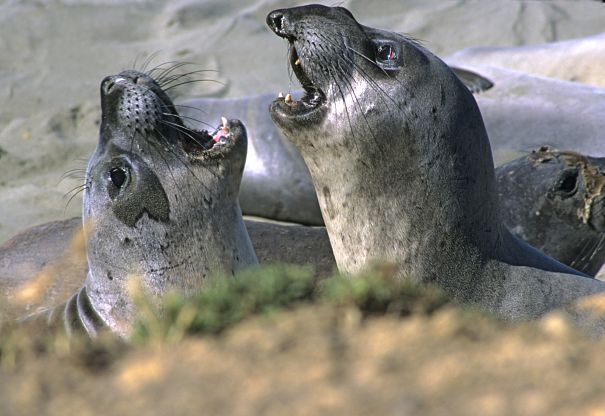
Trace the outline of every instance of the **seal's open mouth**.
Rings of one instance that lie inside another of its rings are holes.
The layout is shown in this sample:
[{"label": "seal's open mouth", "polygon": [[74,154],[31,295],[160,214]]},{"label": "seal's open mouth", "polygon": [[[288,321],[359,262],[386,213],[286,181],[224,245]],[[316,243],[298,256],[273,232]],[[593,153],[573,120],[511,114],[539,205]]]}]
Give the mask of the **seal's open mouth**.
[{"label": "seal's open mouth", "polygon": [[305,62],[300,58],[292,40],[288,39],[290,43],[289,48],[289,62],[293,72],[303,87],[304,93],[300,99],[294,99],[290,93],[286,95],[280,92],[276,101],[281,111],[285,116],[294,117],[301,117],[308,116],[326,102],[326,97],[321,88],[315,85],[305,71]]},{"label": "seal's open mouth", "polygon": [[221,151],[227,149],[232,143],[232,135],[229,122],[225,117],[221,117],[222,124],[219,126],[212,132],[204,130],[198,133],[198,137],[187,137],[183,142],[183,148],[189,155],[196,156],[211,151]]}]

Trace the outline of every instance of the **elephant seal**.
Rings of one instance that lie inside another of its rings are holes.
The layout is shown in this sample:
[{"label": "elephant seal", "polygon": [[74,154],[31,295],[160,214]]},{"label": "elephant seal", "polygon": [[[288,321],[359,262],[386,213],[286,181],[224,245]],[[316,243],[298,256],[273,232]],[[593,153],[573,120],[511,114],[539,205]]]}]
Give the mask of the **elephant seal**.
[{"label": "elephant seal", "polygon": [[270,107],[272,119],[300,151],[311,173],[330,240],[339,270],[356,273],[372,259],[383,259],[398,264],[400,276],[438,285],[455,300],[481,306],[503,318],[513,320],[537,317],[554,308],[568,305],[580,297],[605,290],[605,283],[592,279],[550,258],[513,236],[501,222],[491,150],[481,115],[473,97],[447,65],[421,46],[403,35],[363,26],[345,8],[312,5],[272,11],[267,17],[269,27],[289,43],[289,62],[305,93],[300,99],[277,98]]},{"label": "elephant seal", "polygon": [[87,165],[83,199],[83,220],[88,270],[84,286],[69,298],[65,306],[51,311],[48,320],[62,319],[69,333],[81,329],[93,337],[99,328],[105,327],[122,336],[127,334],[135,317],[135,308],[127,287],[129,280],[134,277],[139,279],[143,288],[154,298],[171,289],[190,294],[200,289],[211,275],[233,275],[243,267],[257,264],[257,259],[243,221],[237,199],[246,153],[247,142],[245,129],[239,120],[226,120],[213,132],[193,130],[185,126],[170,99],[161,88],[161,79],[157,82],[148,75],[133,70],[104,78],[100,87],[102,116],[97,146]]},{"label": "elephant seal", "polygon": [[506,68],[520,72],[587,84],[599,87],[605,87],[605,32],[601,34],[580,38],[542,44],[507,47],[475,47],[461,50],[449,56],[446,61],[454,61],[469,65],[482,65]]},{"label": "elephant seal", "polygon": [[501,206],[503,222],[515,235],[560,261],[590,275],[596,275],[605,260],[605,192],[605,159],[589,157],[572,151],[561,151],[547,147],[541,147],[528,155],[496,168],[497,186]]},{"label": "elephant seal", "polygon": [[493,87],[475,96],[485,123],[494,155],[496,166],[526,155],[533,150],[543,145],[577,152],[597,157],[605,157],[605,146],[602,139],[605,128],[605,118],[601,116],[605,111],[605,89],[568,81],[531,75],[507,69],[467,63],[463,61],[450,59],[446,63],[469,69],[493,81]]}]

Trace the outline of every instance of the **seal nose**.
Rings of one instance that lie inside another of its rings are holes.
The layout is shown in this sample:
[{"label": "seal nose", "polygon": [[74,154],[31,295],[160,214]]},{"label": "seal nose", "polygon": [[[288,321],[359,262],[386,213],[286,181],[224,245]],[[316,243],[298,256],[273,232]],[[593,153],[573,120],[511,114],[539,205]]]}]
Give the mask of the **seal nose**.
[{"label": "seal nose", "polygon": [[266,21],[268,26],[279,36],[284,37],[286,36],[285,26],[287,25],[287,19],[285,15],[283,10],[274,10],[268,14]]},{"label": "seal nose", "polygon": [[111,75],[113,76],[108,76],[104,78],[101,84],[101,94],[107,95],[113,92],[119,84],[123,84],[129,81],[136,83],[136,80],[129,79],[124,77],[120,75]]},{"label": "seal nose", "polygon": [[101,84],[101,90],[102,94],[106,95],[110,94],[113,89],[115,85],[114,78],[113,76],[108,76],[103,79],[103,80]]}]

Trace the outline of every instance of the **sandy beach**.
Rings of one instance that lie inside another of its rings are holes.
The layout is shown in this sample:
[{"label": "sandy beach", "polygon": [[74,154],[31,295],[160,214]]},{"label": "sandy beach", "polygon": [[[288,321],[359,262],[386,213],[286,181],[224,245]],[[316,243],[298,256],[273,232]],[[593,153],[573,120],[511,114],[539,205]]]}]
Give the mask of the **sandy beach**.
[{"label": "sandy beach", "polygon": [[[265,24],[265,16],[270,10],[304,3],[295,1],[172,1],[48,0],[36,2],[6,1],[0,7],[0,199],[0,242],[28,226],[79,215],[81,208],[80,193],[67,203],[82,182],[86,160],[96,144],[100,114],[98,88],[103,77],[134,66],[140,68],[148,57],[153,57],[148,67],[174,61],[192,63],[186,70],[211,69],[197,78],[211,80],[186,84],[170,92],[177,98],[185,99],[193,96],[226,97],[294,89],[299,86],[288,79],[284,42],[271,34]],[[363,24],[407,33],[422,41],[429,49],[444,57],[461,49],[477,46],[511,46],[541,43],[587,36],[601,32],[605,27],[605,9],[600,3],[591,1],[385,1],[342,1]],[[74,177],[61,179],[67,173]]]}]

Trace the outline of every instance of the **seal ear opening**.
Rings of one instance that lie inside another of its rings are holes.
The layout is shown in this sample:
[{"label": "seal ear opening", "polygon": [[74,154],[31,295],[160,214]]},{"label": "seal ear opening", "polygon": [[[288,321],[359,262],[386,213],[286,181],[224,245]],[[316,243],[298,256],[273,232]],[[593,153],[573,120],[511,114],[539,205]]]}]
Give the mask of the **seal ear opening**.
[{"label": "seal ear opening", "polygon": [[464,69],[456,67],[450,67],[456,75],[473,94],[486,91],[490,89],[494,86],[494,83],[490,80],[474,72]]},{"label": "seal ear opening", "polygon": [[562,171],[549,193],[549,196],[554,197],[555,195],[563,198],[567,198],[575,194],[578,188],[579,169],[576,167],[571,167],[573,168],[568,168]]}]

